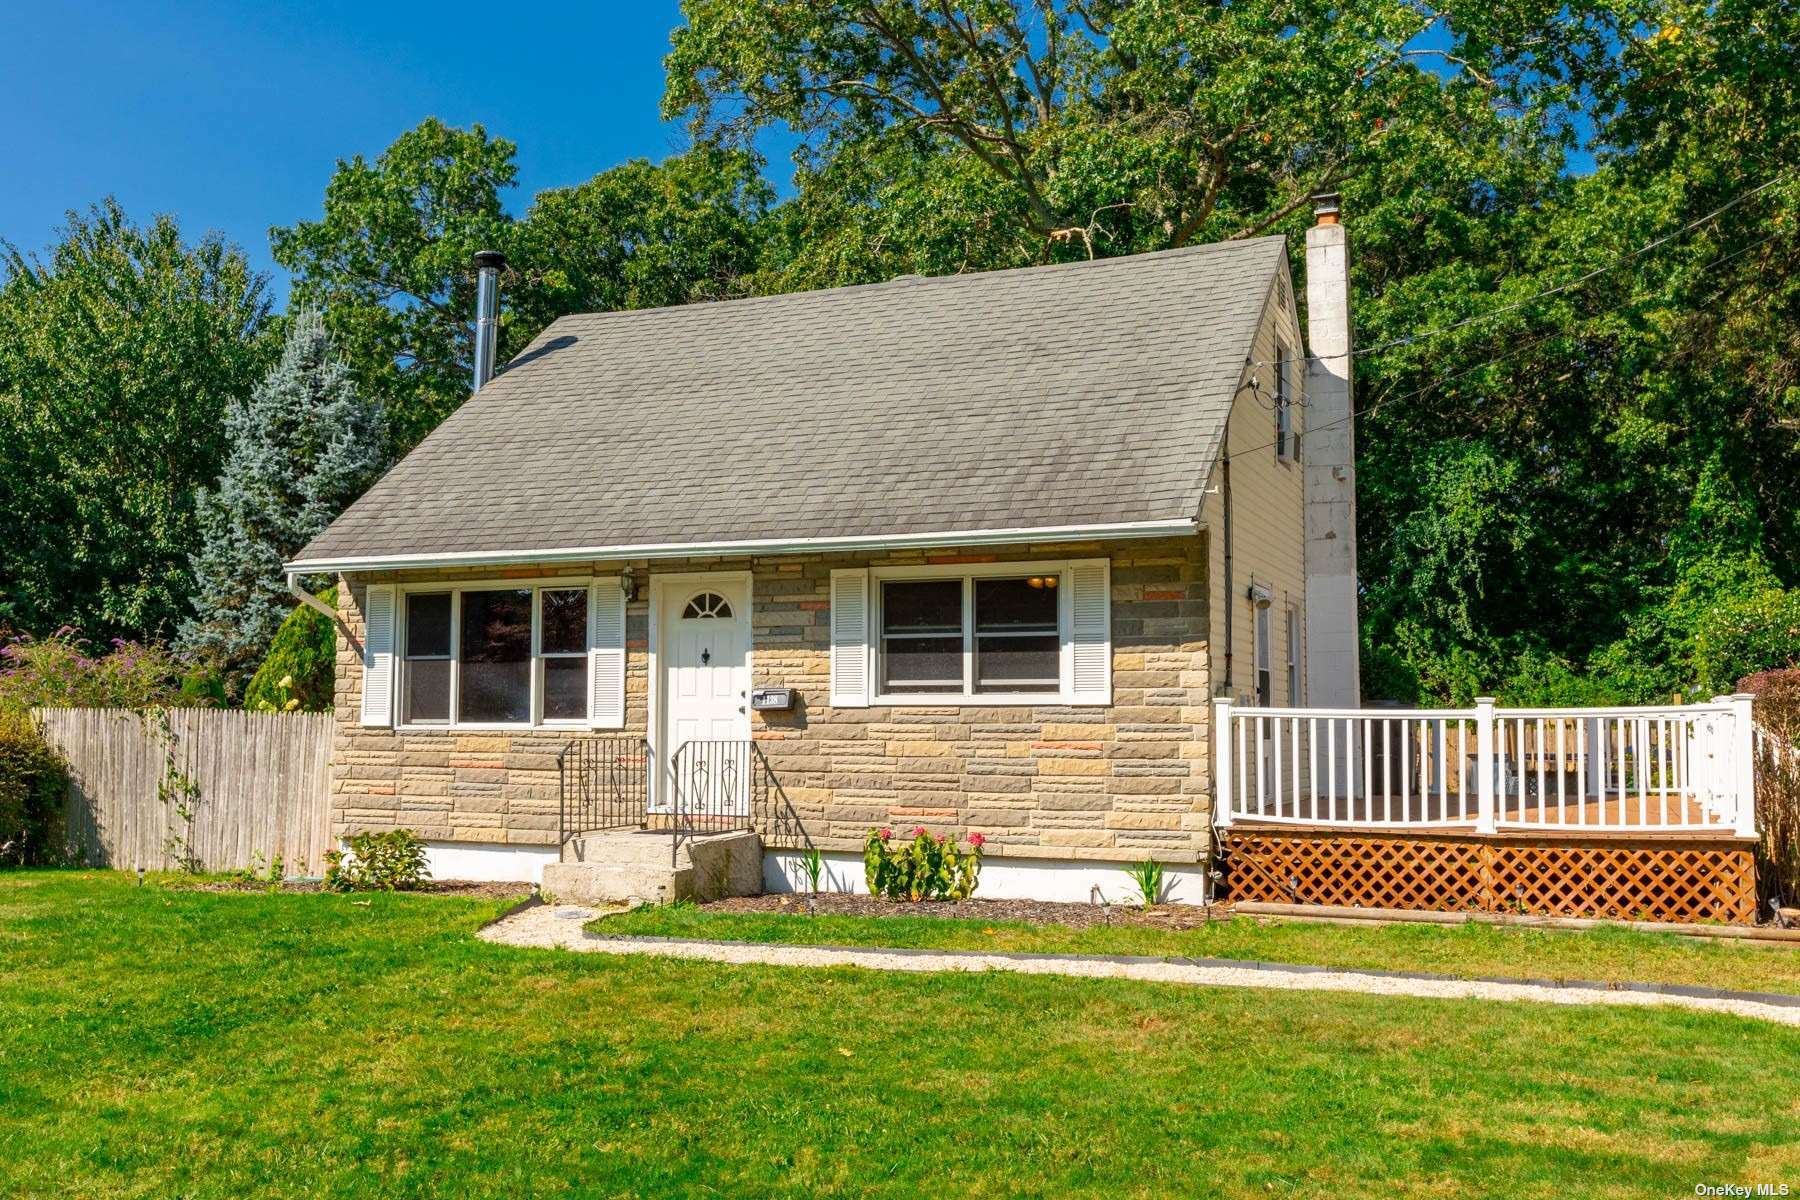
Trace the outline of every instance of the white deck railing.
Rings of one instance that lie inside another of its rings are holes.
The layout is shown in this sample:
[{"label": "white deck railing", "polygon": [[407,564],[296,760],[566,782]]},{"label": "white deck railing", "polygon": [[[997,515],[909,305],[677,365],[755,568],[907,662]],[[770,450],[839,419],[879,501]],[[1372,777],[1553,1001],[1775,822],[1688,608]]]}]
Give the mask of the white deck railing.
[{"label": "white deck railing", "polygon": [[1755,836],[1753,723],[1749,695],[1690,705],[1613,708],[1499,708],[1485,697],[1468,709],[1328,709],[1240,707],[1225,699],[1214,701],[1219,826],[1241,821],[1352,828],[1435,827],[1490,833],[1506,830],[1639,833],[1705,829],[1740,836]]}]

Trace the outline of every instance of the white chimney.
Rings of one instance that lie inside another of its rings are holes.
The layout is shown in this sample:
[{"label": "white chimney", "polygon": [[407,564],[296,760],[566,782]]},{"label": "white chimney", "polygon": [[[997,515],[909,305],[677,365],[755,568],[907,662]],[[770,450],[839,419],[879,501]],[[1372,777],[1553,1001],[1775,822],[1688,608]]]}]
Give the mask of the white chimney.
[{"label": "white chimney", "polygon": [[495,370],[498,327],[499,274],[506,267],[506,259],[500,251],[484,250],[475,253],[473,260],[477,270],[477,307],[474,345],[473,392],[478,392],[493,376]]},{"label": "white chimney", "polygon": [[1306,701],[1314,707],[1349,708],[1361,705],[1360,690],[1352,336],[1346,231],[1340,220],[1339,196],[1324,193],[1314,198],[1316,222],[1306,236],[1306,278],[1309,352],[1306,371],[1303,471],[1305,501]]}]

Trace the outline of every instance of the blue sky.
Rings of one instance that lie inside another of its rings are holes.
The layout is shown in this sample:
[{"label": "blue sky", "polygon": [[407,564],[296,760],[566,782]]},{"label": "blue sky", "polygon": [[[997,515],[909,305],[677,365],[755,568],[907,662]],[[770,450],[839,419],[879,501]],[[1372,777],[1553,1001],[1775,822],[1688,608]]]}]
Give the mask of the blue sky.
[{"label": "blue sky", "polygon": [[50,243],[66,212],[114,194],[134,218],[171,212],[191,238],[211,228],[241,245],[255,266],[272,272],[266,229],[319,215],[324,187],[337,158],[376,153],[428,114],[460,126],[478,121],[519,144],[520,183],[510,203],[519,210],[539,188],[575,183],[632,156],[660,158],[686,144],[681,127],[660,121],[661,61],[680,15],[675,0],[477,5],[457,0],[422,3],[262,0],[239,2],[66,3],[34,0],[7,5],[0,87],[0,160],[10,167],[0,191],[0,237],[31,251]]},{"label": "blue sky", "polygon": [[[269,258],[267,229],[319,215],[325,185],[338,158],[375,154],[428,115],[462,126],[477,122],[517,143],[520,184],[508,201],[517,212],[542,188],[577,183],[630,157],[660,158],[687,145],[682,128],[659,119],[663,56],[680,17],[677,0],[499,3],[314,0],[66,2],[17,0],[7,15],[0,51],[0,156],[11,176],[0,187],[0,238],[32,251],[50,244],[66,212],[114,194],[135,219],[171,212],[191,239],[213,229],[242,246],[254,266],[275,276],[277,303],[285,300],[286,282]],[[786,137],[769,145],[773,160],[785,159]]]}]

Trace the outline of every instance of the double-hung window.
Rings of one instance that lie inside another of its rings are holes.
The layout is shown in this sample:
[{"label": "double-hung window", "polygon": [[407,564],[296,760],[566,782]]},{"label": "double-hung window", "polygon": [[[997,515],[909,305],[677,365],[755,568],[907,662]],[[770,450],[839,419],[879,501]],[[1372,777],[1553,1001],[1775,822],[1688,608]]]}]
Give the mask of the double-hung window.
[{"label": "double-hung window", "polygon": [[1025,564],[966,572],[887,575],[877,570],[874,581],[876,690],[879,697],[895,700],[986,698],[1053,696],[1071,690],[1069,674],[1070,608],[1064,601],[1070,579],[1067,564]]},{"label": "double-hung window", "polygon": [[404,592],[401,616],[401,722],[414,725],[527,726],[537,724],[586,724],[589,714],[589,591],[587,586],[486,585]]},{"label": "double-hung window", "polygon": [[1271,607],[1266,600],[1254,602],[1255,703],[1259,706],[1270,706],[1273,702],[1272,641],[1271,628]]},{"label": "double-hung window", "polygon": [[1291,603],[1286,610],[1286,630],[1287,704],[1298,708],[1302,702],[1300,672],[1300,649],[1302,637],[1299,608]]}]

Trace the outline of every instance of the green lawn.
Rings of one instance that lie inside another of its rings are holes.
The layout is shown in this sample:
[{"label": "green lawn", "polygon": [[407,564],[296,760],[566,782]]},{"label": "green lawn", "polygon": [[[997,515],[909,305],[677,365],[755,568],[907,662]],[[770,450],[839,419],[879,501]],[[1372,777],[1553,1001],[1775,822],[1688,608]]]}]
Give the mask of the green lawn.
[{"label": "green lawn", "polygon": [[1800,948],[1696,939],[1613,926],[1578,932],[1474,924],[1361,926],[1239,918],[1181,931],[1123,925],[1080,928],[897,915],[880,917],[722,912],[680,904],[640,908],[593,922],[588,928],[607,935],[642,935],[768,943],[1219,958],[1331,966],[1422,971],[1464,976],[1676,983],[1758,991],[1800,994]]},{"label": "green lawn", "polygon": [[4,873],[0,888],[0,1193],[35,1196],[1039,1195],[1681,1196],[1701,1182],[1800,1182],[1800,1030],[1691,1012],[1406,1000],[981,974],[906,975],[731,966],[492,947],[469,936],[497,905],[442,897],[221,894],[174,891],[103,873]]}]

